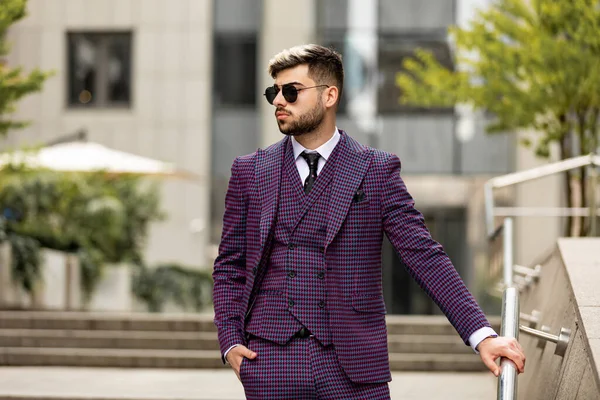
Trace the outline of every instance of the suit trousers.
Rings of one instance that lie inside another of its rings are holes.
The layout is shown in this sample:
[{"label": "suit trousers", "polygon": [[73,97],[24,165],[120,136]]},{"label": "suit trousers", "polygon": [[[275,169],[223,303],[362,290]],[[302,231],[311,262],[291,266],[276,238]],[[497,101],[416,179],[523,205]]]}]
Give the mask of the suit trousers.
[{"label": "suit trousers", "polygon": [[313,335],[306,338],[293,338],[286,345],[281,345],[259,338],[251,337],[248,344],[249,348],[258,354],[254,360],[243,359],[240,370],[240,377],[248,400],[266,400],[270,399],[285,400],[353,400],[357,399],[374,400],[390,400],[389,383],[360,384],[352,382],[340,366],[333,344],[326,346],[322,346]]}]

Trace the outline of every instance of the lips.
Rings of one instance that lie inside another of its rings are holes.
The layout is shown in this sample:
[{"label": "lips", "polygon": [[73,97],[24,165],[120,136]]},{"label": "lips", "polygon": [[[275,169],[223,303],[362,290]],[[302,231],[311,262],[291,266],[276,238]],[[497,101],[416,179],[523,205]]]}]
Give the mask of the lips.
[{"label": "lips", "polygon": [[275,114],[276,118],[281,119],[285,118],[290,115],[289,114],[282,112],[276,112]]}]

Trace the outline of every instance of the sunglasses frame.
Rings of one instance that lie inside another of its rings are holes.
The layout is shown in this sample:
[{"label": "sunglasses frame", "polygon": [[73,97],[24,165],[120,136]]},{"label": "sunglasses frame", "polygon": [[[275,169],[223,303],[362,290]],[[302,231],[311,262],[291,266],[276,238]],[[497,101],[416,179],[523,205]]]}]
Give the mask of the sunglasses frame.
[{"label": "sunglasses frame", "polygon": [[[303,90],[321,87],[328,87],[329,89],[330,85],[323,84],[310,87],[304,87],[298,88],[292,83],[282,85],[277,91],[278,86],[276,85],[270,86],[265,89],[265,93],[263,93],[268,103],[272,105],[279,92],[281,91],[284,98],[288,103],[293,103],[297,101],[298,96],[298,92]],[[269,98],[269,89],[274,89],[275,91],[274,95],[270,101]]]}]

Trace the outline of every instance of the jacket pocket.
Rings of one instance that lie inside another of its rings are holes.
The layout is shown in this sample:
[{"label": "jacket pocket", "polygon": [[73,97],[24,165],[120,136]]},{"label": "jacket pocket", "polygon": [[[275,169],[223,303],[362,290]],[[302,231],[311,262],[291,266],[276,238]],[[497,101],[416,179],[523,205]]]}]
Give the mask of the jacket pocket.
[{"label": "jacket pocket", "polygon": [[358,312],[369,313],[386,314],[386,309],[383,296],[381,295],[372,295],[370,296],[356,296],[352,298],[351,304],[353,309]]}]

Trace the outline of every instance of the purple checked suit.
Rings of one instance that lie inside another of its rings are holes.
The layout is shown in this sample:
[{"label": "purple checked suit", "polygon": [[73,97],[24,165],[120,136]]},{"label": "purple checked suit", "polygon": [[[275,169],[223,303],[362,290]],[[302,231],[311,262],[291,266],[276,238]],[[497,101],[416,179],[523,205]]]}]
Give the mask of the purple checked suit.
[{"label": "purple checked suit", "polygon": [[[439,244],[432,239],[400,176],[400,161],[395,155],[363,146],[341,131],[341,137],[336,149],[336,161],[329,166],[327,190],[319,186],[320,174],[313,190],[327,193],[327,203],[321,202],[323,227],[319,247],[324,271],[323,288],[328,327],[315,336],[323,342],[331,341],[342,369],[353,382],[365,384],[390,381],[384,301],[382,294],[381,246],[384,232],[403,260],[411,275],[438,305],[466,343],[470,335],[477,330],[490,325]],[[222,238],[213,273],[215,317],[222,354],[233,345],[247,343],[247,315],[260,295],[260,291],[273,258],[277,260],[277,229],[284,200],[293,195],[293,186],[284,182],[290,161],[285,159],[290,147],[290,137],[267,148],[235,160],[226,199]],[[277,341],[288,336],[294,326],[270,318],[268,313],[253,313],[249,324],[262,327],[269,340]],[[282,293],[283,298],[288,299],[289,293]],[[304,215],[297,213],[297,221]]]}]

